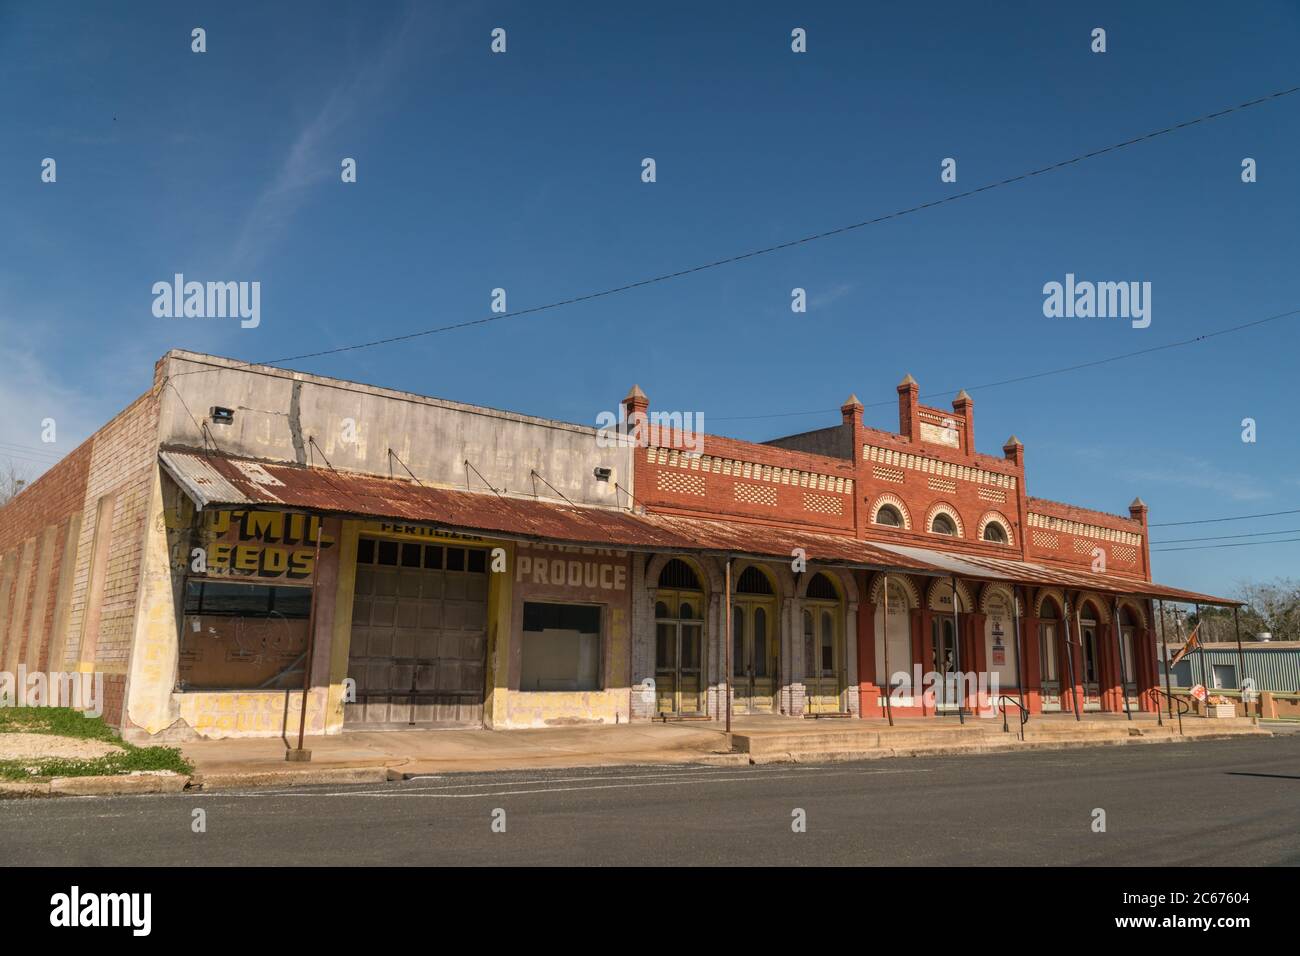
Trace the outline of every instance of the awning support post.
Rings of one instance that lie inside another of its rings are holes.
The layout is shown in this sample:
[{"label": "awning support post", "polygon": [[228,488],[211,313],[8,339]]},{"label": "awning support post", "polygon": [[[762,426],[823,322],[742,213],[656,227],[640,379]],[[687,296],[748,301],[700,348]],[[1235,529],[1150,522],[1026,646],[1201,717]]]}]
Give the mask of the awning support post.
[{"label": "awning support post", "polygon": [[1075,680],[1075,673],[1073,661],[1073,648],[1069,624],[1070,616],[1070,600],[1066,594],[1063,621],[1065,629],[1065,645],[1070,684],[1070,691],[1073,713],[1076,721],[1081,721],[1077,691]]},{"label": "awning support post", "polygon": [[1238,688],[1243,704],[1243,716],[1250,716],[1244,685],[1245,675],[1244,660],[1239,619],[1239,606],[1234,606],[1234,626],[1238,660]]},{"label": "awning support post", "polygon": [[286,750],[285,759],[291,762],[311,762],[311,751],[304,749],[305,721],[309,693],[314,652],[315,623],[317,618],[318,590],[318,574],[320,562],[321,538],[324,519],[318,516],[316,522],[315,554],[312,572],[312,592],[309,612],[307,642],[304,659],[304,673],[297,748]]},{"label": "awning support post", "polygon": [[[1165,662],[1166,695],[1171,719],[1174,711],[1174,702],[1172,694],[1171,668],[1165,623],[1165,616],[1163,604],[1163,600],[1160,600],[1159,605],[1161,637]],[[1182,712],[1179,708],[1178,715],[1179,734],[1182,735]]]},{"label": "awning support post", "polygon": [[[961,638],[959,625],[957,580],[954,575],[951,579],[953,604],[954,641],[954,665],[955,669],[954,680],[956,687],[959,722],[964,726],[964,694],[965,682],[962,670],[961,651]],[[946,683],[946,674],[944,678]]]},{"label": "awning support post", "polygon": [[1026,720],[1026,714],[1024,665],[1019,608],[1019,596],[1018,589],[1013,585],[1012,592],[1013,616],[1014,620],[1017,658],[1017,679],[1019,688],[1021,739],[1024,740],[1024,728]]},{"label": "awning support post", "polygon": [[725,677],[725,732],[730,735],[732,722],[732,675],[733,663],[732,659],[734,639],[733,635],[732,606],[732,559],[728,556],[725,566],[725,631],[724,637]]},{"label": "awning support post", "polygon": [[[1209,708],[1210,684],[1209,675],[1207,671],[1207,660],[1204,652],[1206,641],[1204,637],[1198,640],[1196,651],[1202,677],[1202,684],[1206,698],[1203,704],[1203,714],[1207,719],[1210,715]],[[1197,620],[1196,631],[1204,622],[1202,616],[1200,603],[1195,603],[1195,610]]]},{"label": "awning support post", "polygon": [[1124,646],[1120,613],[1119,598],[1116,594],[1113,604],[1113,625],[1115,632],[1118,653],[1120,672],[1120,688],[1124,703],[1125,710],[1128,720],[1133,721],[1127,690],[1126,660],[1124,653]]}]

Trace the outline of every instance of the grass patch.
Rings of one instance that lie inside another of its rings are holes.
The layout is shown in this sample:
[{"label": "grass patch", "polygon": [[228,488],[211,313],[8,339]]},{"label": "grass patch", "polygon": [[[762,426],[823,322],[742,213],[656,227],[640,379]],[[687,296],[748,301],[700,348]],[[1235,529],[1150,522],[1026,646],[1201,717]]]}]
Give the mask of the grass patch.
[{"label": "grass patch", "polygon": [[184,775],[192,773],[193,767],[176,748],[159,746],[139,747],[122,740],[100,717],[90,717],[69,708],[38,708],[0,708],[0,735],[7,733],[35,733],[109,742],[122,748],[122,752],[91,759],[49,758],[32,757],[0,761],[0,779],[27,781],[60,776],[122,775],[137,771],[170,771]]}]

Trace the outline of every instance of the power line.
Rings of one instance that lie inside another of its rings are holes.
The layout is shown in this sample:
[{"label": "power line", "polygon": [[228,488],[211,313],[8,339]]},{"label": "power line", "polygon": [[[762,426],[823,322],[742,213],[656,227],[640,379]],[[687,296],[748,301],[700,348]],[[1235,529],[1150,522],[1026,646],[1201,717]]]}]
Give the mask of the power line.
[{"label": "power line", "polygon": [[1182,526],[1196,524],[1217,523],[1296,514],[1300,514],[1300,509],[1231,517],[1225,517],[1174,522],[1153,523],[1148,527],[1159,527]]},{"label": "power line", "polygon": [[[967,391],[983,390],[1047,377],[1099,366],[1125,359],[1199,343],[1209,339],[1237,332],[1282,319],[1300,315],[1298,308],[1259,319],[1195,336],[1190,338],[1132,351],[1100,359],[988,383],[964,386]],[[739,416],[713,416],[712,421],[752,420],[838,412],[839,408],[810,411]],[[923,394],[920,399],[934,399],[953,394],[955,388]],[[864,409],[897,404],[897,398],[865,404]]]},{"label": "power line", "polygon": [[1058,170],[1165,135],[1300,92],[1300,86],[1275,92],[1223,109],[1153,131],[1042,167],[968,190],[857,222],[675,271],[517,311],[500,313],[484,317],[359,343],[258,362],[243,363],[270,365],[375,347],[539,313],[610,296],[732,264],[835,236],[950,203]]},{"label": "power line", "polygon": [[1285,529],[1285,530],[1228,535],[1178,539],[1168,539],[1161,541],[1155,541],[1149,542],[1153,545],[1159,545],[1177,543],[1209,541],[1262,537],[1286,534],[1300,534],[1300,529]]},{"label": "power line", "polygon": [[1262,541],[1244,542],[1233,544],[1205,545],[1187,547],[1151,549],[1151,553],[1228,548],[1285,543],[1300,542],[1300,538],[1291,538],[1269,541]]}]

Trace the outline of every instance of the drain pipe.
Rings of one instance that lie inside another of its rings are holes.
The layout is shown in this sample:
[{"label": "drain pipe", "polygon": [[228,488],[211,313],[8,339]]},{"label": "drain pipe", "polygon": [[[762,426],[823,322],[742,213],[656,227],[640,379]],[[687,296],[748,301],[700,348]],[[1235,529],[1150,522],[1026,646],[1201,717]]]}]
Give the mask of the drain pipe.
[{"label": "drain pipe", "polygon": [[321,539],[323,519],[318,516],[316,530],[315,553],[312,572],[312,593],[309,611],[307,643],[304,660],[304,674],[297,749],[286,750],[285,759],[291,762],[311,762],[311,751],[304,749],[305,721],[311,678],[311,671],[313,662],[316,615],[318,600],[318,576],[320,561]]}]

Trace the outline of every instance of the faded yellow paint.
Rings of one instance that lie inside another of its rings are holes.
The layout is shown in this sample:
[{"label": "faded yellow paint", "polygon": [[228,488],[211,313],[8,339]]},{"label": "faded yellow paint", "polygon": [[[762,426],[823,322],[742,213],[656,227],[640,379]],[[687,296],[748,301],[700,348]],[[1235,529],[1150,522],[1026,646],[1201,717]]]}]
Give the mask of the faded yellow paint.
[{"label": "faded yellow paint", "polygon": [[551,726],[572,723],[628,723],[630,707],[630,688],[626,686],[631,652],[631,642],[628,615],[623,608],[611,607],[610,636],[603,668],[608,686],[604,690],[562,692],[556,691],[538,692],[500,689],[504,695],[508,693],[506,716],[499,726],[516,728]]},{"label": "faded yellow paint", "polygon": [[[292,736],[297,733],[302,703],[302,691],[233,691],[229,692],[192,692],[174,695],[181,718],[198,734],[212,738],[235,736],[278,736],[282,733]],[[327,689],[317,687],[308,692],[306,734],[317,735],[326,732]]]},{"label": "faded yellow paint", "polygon": [[[160,469],[155,468],[149,498],[144,542],[140,562],[140,575],[127,695],[126,712],[131,722],[151,734],[156,734],[171,725],[176,719],[171,699],[175,683],[178,654],[178,630],[166,527],[165,506]],[[78,661],[78,671],[108,670],[90,661]]]},{"label": "faded yellow paint", "polygon": [[[492,551],[488,553],[489,584],[488,601],[488,631],[489,639],[485,672],[484,724],[490,728],[508,726],[508,685],[510,644],[512,631],[513,575],[507,571],[492,571]],[[516,560],[516,547],[512,542],[489,543],[490,548],[502,548],[505,552],[505,568],[513,568]]]},{"label": "faded yellow paint", "polygon": [[348,675],[348,669],[354,596],[357,547],[361,522],[346,519],[341,525],[338,557],[339,563],[335,596],[325,727],[325,733],[336,733],[342,730],[344,718],[344,681]]}]

